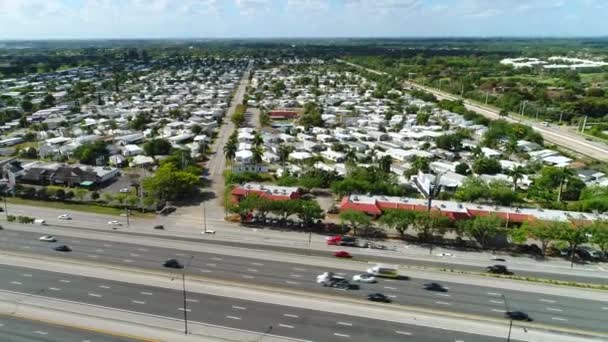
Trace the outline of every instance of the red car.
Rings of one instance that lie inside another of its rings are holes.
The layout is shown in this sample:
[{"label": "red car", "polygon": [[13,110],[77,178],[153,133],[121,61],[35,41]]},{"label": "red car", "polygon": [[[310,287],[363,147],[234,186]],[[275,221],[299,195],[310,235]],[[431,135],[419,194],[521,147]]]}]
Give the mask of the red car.
[{"label": "red car", "polygon": [[338,251],[334,253],[333,252],[333,256],[340,258],[352,258],[352,257],[348,252],[344,251]]},{"label": "red car", "polygon": [[335,235],[337,236],[332,236],[326,237],[326,244],[329,245],[340,245],[342,238],[340,235]]}]

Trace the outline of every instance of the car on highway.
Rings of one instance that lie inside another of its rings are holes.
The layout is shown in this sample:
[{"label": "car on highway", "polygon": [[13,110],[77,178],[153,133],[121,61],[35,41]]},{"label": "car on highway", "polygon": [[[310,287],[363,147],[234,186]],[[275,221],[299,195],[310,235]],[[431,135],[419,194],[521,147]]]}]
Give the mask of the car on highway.
[{"label": "car on highway", "polygon": [[38,239],[41,241],[48,242],[56,242],[57,240],[54,236],[48,235],[44,235],[46,236],[42,236]]},{"label": "car on highway", "polygon": [[108,225],[121,226],[122,226],[122,223],[120,221],[114,220],[110,220],[112,221],[108,221]]},{"label": "car on highway", "polygon": [[506,259],[501,257],[495,257],[497,256],[493,257],[489,260],[501,262],[506,262]]},{"label": "car on highway", "polygon": [[169,259],[164,262],[163,266],[169,268],[179,269],[183,269],[185,267],[176,259]]},{"label": "car on highway", "polygon": [[397,266],[391,265],[379,264],[372,267],[368,268],[366,272],[371,275],[378,277],[397,278],[399,278],[398,270]]},{"label": "car on highway", "polygon": [[376,302],[380,302],[389,303],[391,302],[390,298],[389,298],[385,295],[381,293],[372,293],[367,296],[368,300]]},{"label": "car on highway", "polygon": [[524,312],[520,311],[508,311],[506,312],[505,313],[505,318],[514,320],[523,321],[532,321],[532,318],[528,317],[530,316]]},{"label": "car on highway", "polygon": [[207,230],[201,231],[201,234],[211,234],[211,235],[215,234],[215,230],[205,229]]},{"label": "car on highway", "polygon": [[345,251],[336,251],[338,252],[334,252],[333,255],[334,257],[343,258],[352,258],[352,255]]},{"label": "car on highway", "polygon": [[426,290],[430,291],[443,292],[447,292],[448,290],[440,284],[435,282],[431,282],[433,283],[427,283],[423,285],[423,288]]},{"label": "car on highway", "polygon": [[155,225],[153,228],[157,230],[164,230],[164,226],[162,225]]},{"label": "car on highway", "polygon": [[514,273],[512,271],[511,273],[505,265],[504,265],[494,265],[486,267],[487,272],[494,274],[499,274],[510,275]]},{"label": "car on highway", "polygon": [[52,248],[56,251],[63,252],[70,252],[72,251],[71,247],[70,247],[66,245],[62,245]]},{"label": "car on highway", "polygon": [[57,218],[61,220],[70,220],[73,218],[68,214],[61,214],[63,215],[59,215]]},{"label": "car on highway", "polygon": [[368,283],[376,283],[377,281],[376,277],[372,276],[374,275],[364,274],[353,275],[352,280],[353,282]]}]

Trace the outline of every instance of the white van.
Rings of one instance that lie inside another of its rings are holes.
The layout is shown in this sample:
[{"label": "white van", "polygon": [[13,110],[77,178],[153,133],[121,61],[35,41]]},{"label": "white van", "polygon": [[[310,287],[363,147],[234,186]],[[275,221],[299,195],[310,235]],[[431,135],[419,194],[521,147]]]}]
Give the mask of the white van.
[{"label": "white van", "polygon": [[34,222],[34,224],[39,225],[46,225],[46,224],[45,220],[41,219],[35,219]]},{"label": "white van", "polygon": [[398,273],[398,267],[393,265],[389,265],[379,264],[377,265],[367,269],[367,273],[374,276],[381,277],[397,278],[399,276]]}]

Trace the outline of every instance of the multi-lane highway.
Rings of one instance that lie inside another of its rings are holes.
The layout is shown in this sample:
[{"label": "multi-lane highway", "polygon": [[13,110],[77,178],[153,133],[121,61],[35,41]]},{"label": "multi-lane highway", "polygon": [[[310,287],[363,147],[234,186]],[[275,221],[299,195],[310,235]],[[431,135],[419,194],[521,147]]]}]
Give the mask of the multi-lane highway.
[{"label": "multi-lane highway", "polygon": [[[448,288],[448,293],[431,292],[422,289],[423,284],[430,281],[423,279],[395,280],[383,279],[376,284],[362,284],[361,290],[343,291],[322,287],[315,283],[316,275],[326,271],[333,271],[350,277],[356,273],[345,269],[330,269],[314,266],[232,255],[229,253],[208,253],[165,248],[56,235],[59,240],[56,244],[38,241],[40,234],[5,230],[0,233],[0,247],[5,250],[13,250],[83,261],[103,263],[136,268],[171,272],[160,265],[169,258],[179,259],[186,264],[192,258],[188,273],[195,276],[269,287],[343,296],[364,300],[366,294],[373,292],[381,292],[391,297],[394,302],[406,306],[486,317],[502,318],[505,309],[526,311],[539,324],[563,327],[595,332],[608,332],[608,302],[521,291],[507,290],[503,288],[489,287],[446,282],[442,284]],[[65,243],[72,247],[73,252],[65,253],[53,251],[52,246]],[[361,274],[367,265],[361,263]],[[503,298],[507,299],[506,306]]]},{"label": "multi-lane highway", "polygon": [[100,306],[177,319],[181,319],[185,310],[190,321],[252,331],[269,335],[282,336],[309,341],[402,341],[406,340],[425,341],[500,341],[500,339],[452,331],[371,319],[284,306],[191,292],[187,293],[185,306],[182,291],[150,286],[139,285],[88,277],[3,265],[0,270],[3,276],[0,282],[0,291],[8,291]]},{"label": "multi-lane highway", "polygon": [[79,329],[67,326],[51,324],[44,322],[18,318],[10,316],[0,315],[0,341],[13,342],[35,342],[46,341],[69,342],[81,342],[85,341],[94,342],[136,342],[141,340],[114,335],[106,334],[89,330]]}]

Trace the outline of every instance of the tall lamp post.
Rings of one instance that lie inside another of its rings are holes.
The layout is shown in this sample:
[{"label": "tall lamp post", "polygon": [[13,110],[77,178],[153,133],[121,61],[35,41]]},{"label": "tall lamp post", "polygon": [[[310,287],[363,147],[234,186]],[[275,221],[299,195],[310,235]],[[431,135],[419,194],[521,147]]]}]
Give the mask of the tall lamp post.
[{"label": "tall lamp post", "polygon": [[184,334],[187,335],[188,333],[188,318],[187,299],[187,295],[185,279],[186,271],[187,269],[190,265],[194,257],[195,256],[190,256],[188,263],[184,266],[182,274],[182,287],[183,299],[184,327]]},{"label": "tall lamp post", "polygon": [[[509,315],[510,322],[509,327],[507,339],[507,342],[510,342],[511,331],[512,331],[513,320],[512,316]],[[507,300],[504,294],[501,294],[502,299],[505,306],[505,313],[507,313],[510,311],[507,302]]]}]

